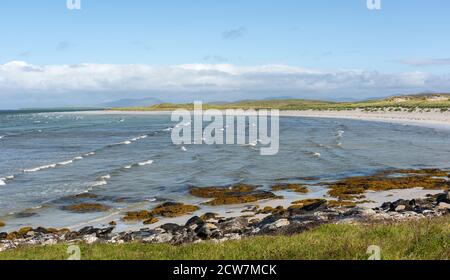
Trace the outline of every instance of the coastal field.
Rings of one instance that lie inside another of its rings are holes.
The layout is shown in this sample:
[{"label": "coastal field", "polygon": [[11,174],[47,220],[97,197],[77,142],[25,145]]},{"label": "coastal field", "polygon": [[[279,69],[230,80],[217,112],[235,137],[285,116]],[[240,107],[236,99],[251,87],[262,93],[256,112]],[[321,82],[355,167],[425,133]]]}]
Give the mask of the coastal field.
[{"label": "coastal field", "polygon": [[[370,246],[379,246],[382,260],[450,260],[450,215],[445,217],[392,224],[358,225],[346,224],[335,224],[323,225],[316,229],[292,236],[270,236],[250,238],[237,241],[229,241],[221,243],[211,242],[190,245],[176,246],[161,244],[146,245],[141,243],[135,243],[116,245],[97,244],[93,245],[81,245],[81,260],[229,260],[362,260],[366,260],[373,254],[367,251]],[[68,258],[67,250],[68,245],[61,245],[38,247],[28,247],[0,253],[0,260],[15,260],[19,259],[40,260],[64,260]]]},{"label": "coastal field", "polygon": [[[432,109],[438,109],[444,112],[450,110],[450,94],[425,94],[421,95],[413,95],[397,96],[381,99],[377,99],[355,102],[336,102],[316,100],[298,99],[253,100],[239,101],[240,102],[208,103],[203,105],[203,109],[217,109],[221,110],[228,109],[272,109],[302,111],[307,110],[324,111],[329,110],[333,111],[352,110],[358,109],[366,111],[379,111],[396,112],[407,111],[411,112],[418,111],[431,112]],[[164,103],[151,106],[118,108],[112,108],[113,110],[128,111],[170,111],[178,109],[193,109],[193,103],[183,104]]]}]

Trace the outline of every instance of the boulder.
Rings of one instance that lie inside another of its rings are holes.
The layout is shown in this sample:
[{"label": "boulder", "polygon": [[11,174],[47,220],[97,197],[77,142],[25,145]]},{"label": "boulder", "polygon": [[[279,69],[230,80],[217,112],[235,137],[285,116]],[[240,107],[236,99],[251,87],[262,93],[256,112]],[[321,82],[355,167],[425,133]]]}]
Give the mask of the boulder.
[{"label": "boulder", "polygon": [[187,227],[191,228],[195,228],[200,225],[203,225],[205,223],[201,218],[197,216],[194,216],[188,220],[185,225]]},{"label": "boulder", "polygon": [[290,224],[289,220],[285,219],[281,219],[269,224],[268,224],[263,227],[263,229],[272,230],[276,230],[283,227],[289,226]]},{"label": "boulder", "polygon": [[169,232],[173,233],[179,231],[183,229],[183,227],[177,224],[172,223],[169,223],[165,224],[159,227],[161,228],[167,232]]},{"label": "boulder", "polygon": [[450,210],[450,205],[449,203],[441,202],[440,204],[439,202],[438,209],[441,210]]},{"label": "boulder", "polygon": [[205,239],[212,237],[213,233],[218,230],[218,227],[214,224],[208,223],[206,223],[201,226],[197,227],[197,228],[195,231],[198,237]]},{"label": "boulder", "polygon": [[99,241],[99,238],[95,235],[97,234],[89,234],[91,235],[87,235],[83,236],[83,240],[86,244],[90,245],[95,243]]},{"label": "boulder", "polygon": [[450,193],[446,192],[448,193],[439,194],[436,199],[436,200],[438,204],[443,202],[446,203],[450,203]]},{"label": "boulder", "polygon": [[243,233],[248,226],[249,225],[248,220],[247,218],[242,217],[238,217],[223,222],[219,224],[220,229],[223,233],[227,234],[232,233]]}]

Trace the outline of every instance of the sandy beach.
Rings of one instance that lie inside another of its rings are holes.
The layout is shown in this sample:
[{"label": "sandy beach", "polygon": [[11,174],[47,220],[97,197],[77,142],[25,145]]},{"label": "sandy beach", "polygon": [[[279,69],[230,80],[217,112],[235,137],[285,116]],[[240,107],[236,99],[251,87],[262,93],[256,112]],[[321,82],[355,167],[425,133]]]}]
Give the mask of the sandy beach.
[{"label": "sandy beach", "polygon": [[[356,110],[340,111],[319,111],[315,110],[293,111],[280,111],[280,116],[285,117],[300,117],[323,118],[351,119],[367,121],[373,121],[395,123],[422,126],[429,127],[450,129],[450,111],[442,112],[439,110],[432,110],[428,112],[424,111],[420,112],[419,111],[411,112],[402,111],[397,112],[393,111],[381,111],[369,112],[357,109]],[[84,114],[103,114],[116,115],[120,114],[129,115],[163,115],[170,114],[172,111],[120,111],[111,110],[107,111],[94,111],[80,112]]]}]

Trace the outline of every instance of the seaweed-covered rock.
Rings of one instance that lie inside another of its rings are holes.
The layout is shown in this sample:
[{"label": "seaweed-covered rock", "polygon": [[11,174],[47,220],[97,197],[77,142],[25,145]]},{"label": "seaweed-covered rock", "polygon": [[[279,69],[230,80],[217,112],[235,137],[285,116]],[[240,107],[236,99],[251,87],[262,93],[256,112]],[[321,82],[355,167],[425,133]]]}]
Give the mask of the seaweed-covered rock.
[{"label": "seaweed-covered rock", "polygon": [[132,221],[136,221],[147,220],[153,218],[153,214],[150,212],[146,210],[141,210],[143,211],[135,211],[127,212],[123,218],[122,219],[122,220],[127,222]]},{"label": "seaweed-covered rock", "polygon": [[154,224],[160,221],[158,220],[160,219],[153,217],[150,218],[146,220],[142,222],[144,223],[142,224],[147,225]]},{"label": "seaweed-covered rock", "polygon": [[257,211],[256,214],[266,214],[281,215],[285,213],[286,211],[286,210],[283,206],[279,206],[275,208],[268,206],[264,207],[264,208]]},{"label": "seaweed-covered rock", "polygon": [[5,226],[6,224],[4,222],[0,221],[0,228]]},{"label": "seaweed-covered rock", "polygon": [[172,217],[176,217],[181,216],[192,213],[200,209],[198,206],[188,205],[187,205],[180,203],[167,202],[160,205],[154,208],[151,212],[151,214],[155,216]]},{"label": "seaweed-covered rock", "polygon": [[229,187],[218,187],[196,188],[192,188],[190,192],[193,196],[204,198],[211,198],[213,199],[205,203],[208,205],[217,206],[222,205],[226,205],[241,204],[255,202],[260,200],[282,198],[277,196],[271,192],[267,191],[257,190],[257,186],[248,185],[244,184],[239,184]]},{"label": "seaweed-covered rock", "polygon": [[328,206],[333,207],[343,207],[348,208],[355,207],[357,205],[356,203],[352,201],[340,200],[329,200],[331,201],[327,201]]},{"label": "seaweed-covered rock", "polygon": [[81,204],[77,204],[65,206],[64,205],[62,209],[70,212],[79,213],[86,213],[99,212],[103,212],[107,211],[111,208],[110,207],[102,204],[96,203],[79,203]]},{"label": "seaweed-covered rock", "polygon": [[294,213],[308,211],[312,211],[317,209],[322,206],[326,206],[327,201],[323,199],[304,199],[306,200],[302,200],[296,201],[292,203],[293,205],[288,208],[289,213]]},{"label": "seaweed-covered rock", "polygon": [[196,188],[192,188],[190,191],[191,195],[198,197],[205,198],[215,198],[223,196],[228,194],[243,193],[249,193],[255,190],[256,190],[257,186],[255,186],[244,184],[240,184],[229,187],[214,187]]},{"label": "seaweed-covered rock", "polygon": [[396,170],[380,172],[374,175],[368,176],[360,176],[347,178],[339,181],[327,184],[330,189],[328,194],[341,200],[348,200],[364,198],[364,193],[367,191],[383,191],[397,189],[404,189],[419,188],[436,190],[440,189],[447,190],[450,188],[450,181],[446,178],[442,178],[448,175],[448,171],[433,169],[425,169],[421,170]]},{"label": "seaweed-covered rock", "polygon": [[280,184],[272,186],[272,191],[277,191],[288,190],[304,194],[309,192],[308,188],[299,184]]}]

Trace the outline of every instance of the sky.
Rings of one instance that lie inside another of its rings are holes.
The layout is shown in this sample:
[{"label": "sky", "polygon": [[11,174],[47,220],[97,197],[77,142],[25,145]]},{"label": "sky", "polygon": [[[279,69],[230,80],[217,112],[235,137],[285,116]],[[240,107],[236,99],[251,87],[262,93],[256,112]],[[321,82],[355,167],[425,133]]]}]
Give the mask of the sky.
[{"label": "sky", "polygon": [[65,0],[4,0],[0,4],[0,109],[65,106],[92,106],[120,99],[137,99],[154,97],[166,102],[223,101],[284,97],[341,100],[361,99],[422,92],[450,92],[450,16],[450,0],[381,0],[381,10],[369,10],[365,0],[229,0],[225,1],[203,0],[188,1],[176,0],[81,0],[81,10],[68,10]]}]

